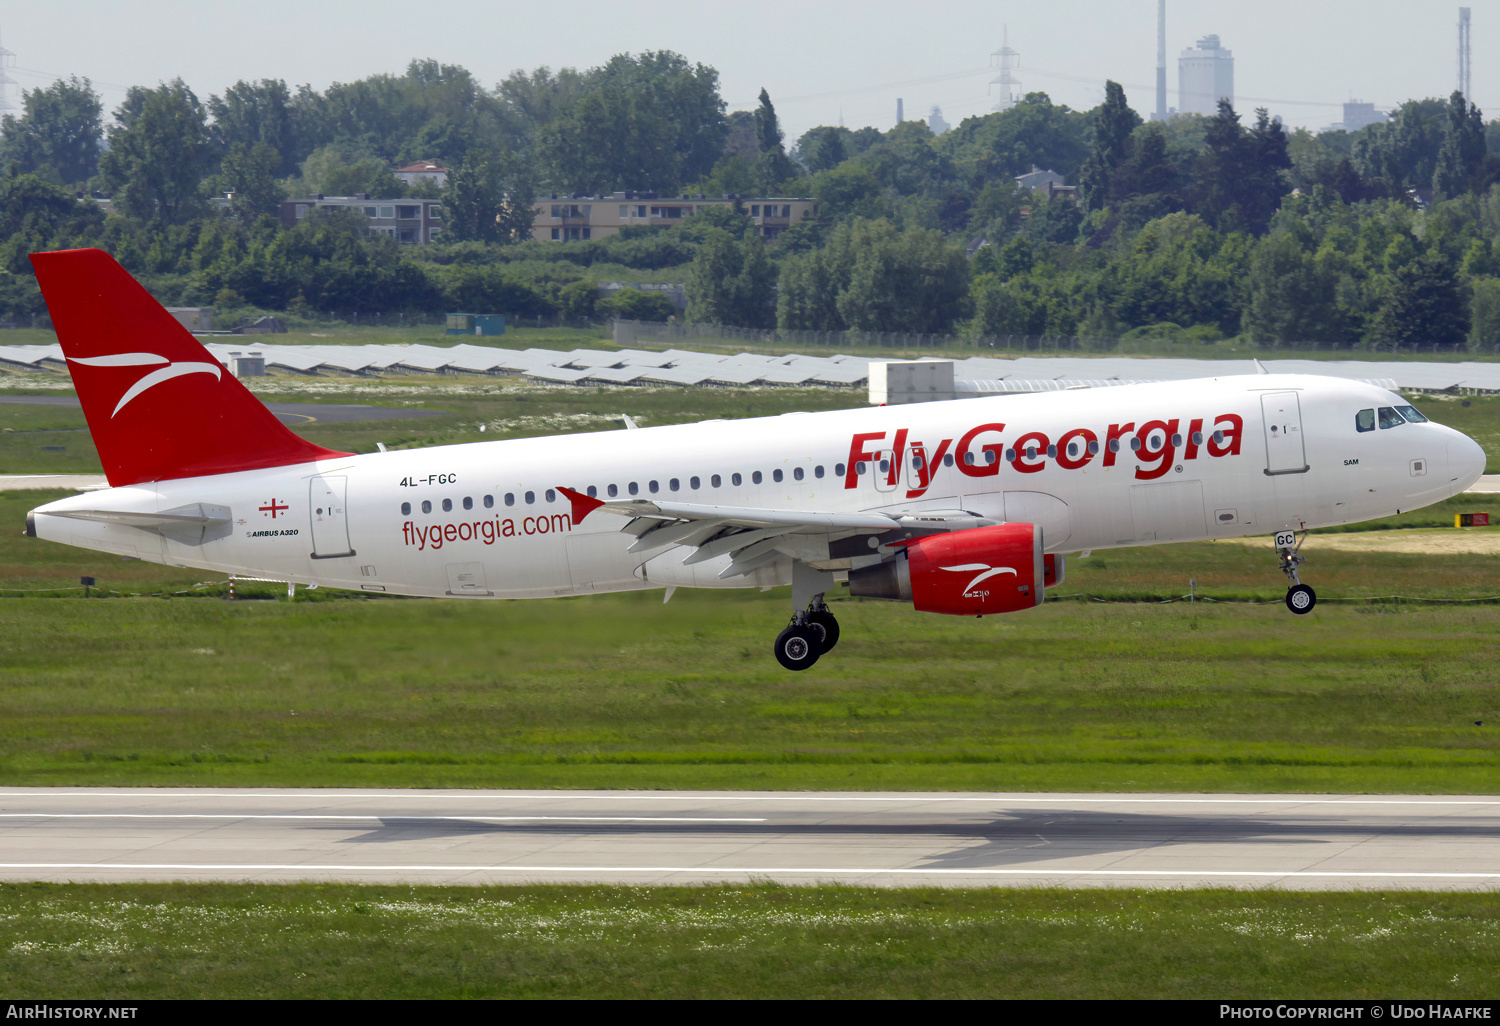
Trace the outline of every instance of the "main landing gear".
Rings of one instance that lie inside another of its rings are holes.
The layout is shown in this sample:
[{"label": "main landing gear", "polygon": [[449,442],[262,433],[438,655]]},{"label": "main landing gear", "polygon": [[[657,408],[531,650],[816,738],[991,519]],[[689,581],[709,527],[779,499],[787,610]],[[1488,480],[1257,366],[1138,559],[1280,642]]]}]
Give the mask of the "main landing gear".
[{"label": "main landing gear", "polygon": [[835,584],[832,573],[815,570],[798,561],[793,567],[793,601],[795,610],[788,625],[777,637],[773,649],[778,662],[788,670],[804,670],[815,664],[820,656],[834,648],[840,637],[839,624],[824,602],[824,592]]},{"label": "main landing gear", "polygon": [[1290,585],[1285,600],[1288,609],[1294,614],[1303,615],[1311,611],[1316,604],[1316,595],[1311,587],[1300,582],[1297,569],[1306,559],[1300,555],[1300,548],[1307,535],[1304,530],[1301,541],[1296,540],[1295,532],[1278,532],[1275,539],[1279,560],[1279,568],[1287,577]]},{"label": "main landing gear", "polygon": [[778,636],[774,645],[774,654],[783,667],[793,671],[806,669],[815,664],[820,656],[835,647],[840,635],[838,622],[819,596],[813,608],[794,613],[791,622]]}]

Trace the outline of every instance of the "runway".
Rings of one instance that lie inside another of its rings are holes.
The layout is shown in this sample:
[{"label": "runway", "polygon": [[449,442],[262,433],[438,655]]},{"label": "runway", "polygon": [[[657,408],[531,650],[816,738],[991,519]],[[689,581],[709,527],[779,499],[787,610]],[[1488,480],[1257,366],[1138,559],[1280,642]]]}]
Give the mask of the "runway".
[{"label": "runway", "polygon": [[1500,890],[1500,796],[1161,795],[742,792],[580,792],[11,788],[0,792],[0,879],[8,881],[189,881],[491,884],[542,883],[706,884],[772,880],[790,884],[839,883],[872,886],[1228,887],[1327,890]]}]

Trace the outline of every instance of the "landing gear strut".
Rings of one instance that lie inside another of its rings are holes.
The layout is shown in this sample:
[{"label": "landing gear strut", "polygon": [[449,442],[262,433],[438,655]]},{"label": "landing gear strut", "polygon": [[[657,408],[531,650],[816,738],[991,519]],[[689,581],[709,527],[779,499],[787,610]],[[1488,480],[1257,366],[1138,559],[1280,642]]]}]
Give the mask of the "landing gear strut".
[{"label": "landing gear strut", "polygon": [[1295,540],[1295,532],[1278,532],[1276,542],[1279,560],[1279,569],[1288,577],[1289,587],[1285,601],[1288,608],[1294,614],[1303,615],[1311,611],[1316,604],[1316,594],[1310,586],[1302,584],[1299,579],[1298,568],[1306,559],[1300,555],[1300,548],[1307,535],[1304,530],[1301,541]]},{"label": "landing gear strut", "polygon": [[795,610],[789,624],[778,636],[774,644],[774,654],[783,667],[789,670],[804,670],[815,664],[819,657],[837,644],[840,633],[838,622],[824,602],[824,591],[833,584],[832,574],[810,568],[801,563],[796,563],[793,575],[793,597]]}]

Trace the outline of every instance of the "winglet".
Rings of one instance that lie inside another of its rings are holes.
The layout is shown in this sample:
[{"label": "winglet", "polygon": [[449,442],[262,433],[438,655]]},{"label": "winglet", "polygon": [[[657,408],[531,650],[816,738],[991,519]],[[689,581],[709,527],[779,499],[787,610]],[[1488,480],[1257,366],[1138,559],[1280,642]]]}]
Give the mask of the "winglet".
[{"label": "winglet", "polygon": [[1264,365],[1256,358],[1252,358],[1252,362],[1256,369],[1258,374],[1262,375],[1266,375],[1270,373]]},{"label": "winglet", "polygon": [[574,527],[580,526],[585,518],[592,512],[605,504],[602,500],[585,495],[575,490],[561,486],[557,486],[557,490],[569,499],[572,509],[571,515]]}]

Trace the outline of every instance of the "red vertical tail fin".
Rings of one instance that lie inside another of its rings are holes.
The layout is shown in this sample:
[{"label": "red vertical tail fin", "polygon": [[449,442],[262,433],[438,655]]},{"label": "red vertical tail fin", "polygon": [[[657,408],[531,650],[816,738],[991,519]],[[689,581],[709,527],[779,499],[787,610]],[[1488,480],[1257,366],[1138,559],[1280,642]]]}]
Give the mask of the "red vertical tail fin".
[{"label": "red vertical tail fin", "polygon": [[314,445],[289,430],[108,254],[96,248],[33,254],[31,260],[110,486],[280,466],[349,455]]}]

